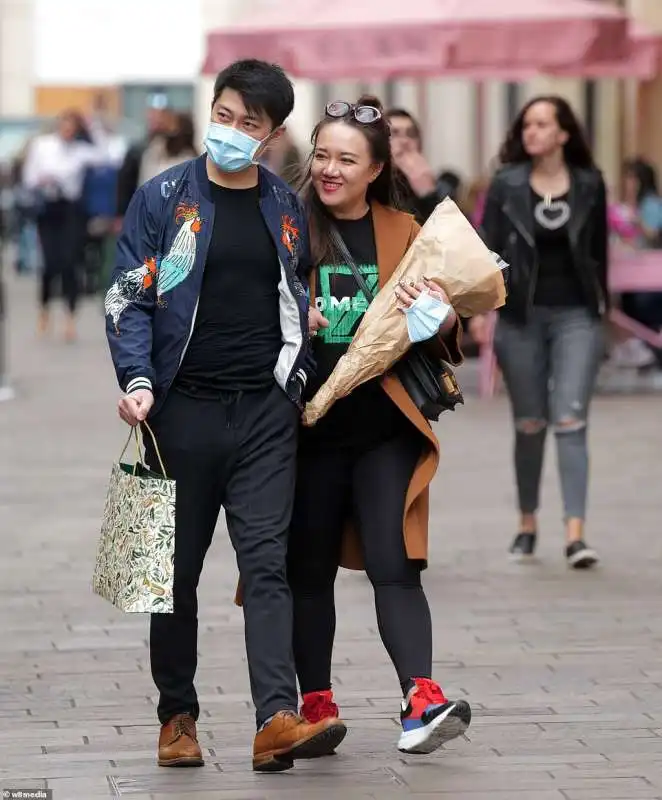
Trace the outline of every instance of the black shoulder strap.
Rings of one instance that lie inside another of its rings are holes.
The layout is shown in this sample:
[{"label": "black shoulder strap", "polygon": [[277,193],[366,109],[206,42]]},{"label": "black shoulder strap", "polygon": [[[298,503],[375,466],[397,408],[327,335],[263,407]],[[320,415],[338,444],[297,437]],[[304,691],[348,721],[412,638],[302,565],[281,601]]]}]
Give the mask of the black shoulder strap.
[{"label": "black shoulder strap", "polygon": [[369,288],[355,261],[345,243],[340,233],[335,225],[331,224],[330,228],[330,232],[333,243],[339,254],[350,268],[355,279],[359,287],[363,293],[369,304],[374,300],[374,294]]}]

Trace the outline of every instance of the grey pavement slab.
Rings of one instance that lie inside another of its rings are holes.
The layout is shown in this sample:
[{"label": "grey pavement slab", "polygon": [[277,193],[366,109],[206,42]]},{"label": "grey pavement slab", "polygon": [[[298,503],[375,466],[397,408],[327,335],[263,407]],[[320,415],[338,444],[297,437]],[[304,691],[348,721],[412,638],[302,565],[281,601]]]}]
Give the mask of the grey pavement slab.
[{"label": "grey pavement slab", "polygon": [[404,758],[397,753],[399,686],[378,637],[370,587],[362,574],[342,573],[338,581],[338,632],[333,670],[336,695],[351,730],[337,757],[301,764],[287,775],[261,776],[250,771],[253,725],[240,610],[232,604],[237,571],[222,519],[208,557],[200,591],[200,739],[207,762],[205,769],[179,772],[159,769],[154,762],[158,727],[155,717],[156,694],[150,678],[146,618],[121,614],[91,593],[90,582],[108,474],[127,434],[115,414],[117,392],[104,341],[99,303],[85,304],[78,344],[34,340],[34,282],[9,277],[11,373],[18,399],[0,406],[0,734],[0,788],[52,789],[55,800],[125,797],[140,800],[370,800],[411,797],[474,800],[662,800],[662,631],[660,565],[662,559],[660,467],[662,433],[659,396],[602,395],[596,400],[591,427],[592,487],[589,536],[604,560],[593,574],[573,574],[565,566],[552,440],[546,466],[539,562],[524,568],[509,564],[505,553],[514,528],[510,422],[504,397],[482,402],[470,392],[477,379],[472,364],[460,373],[468,394],[466,406],[438,423],[444,458],[433,488],[430,567],[424,578],[433,613],[435,637],[435,675],[450,695],[469,699],[475,712],[469,742],[458,740],[430,758]]}]

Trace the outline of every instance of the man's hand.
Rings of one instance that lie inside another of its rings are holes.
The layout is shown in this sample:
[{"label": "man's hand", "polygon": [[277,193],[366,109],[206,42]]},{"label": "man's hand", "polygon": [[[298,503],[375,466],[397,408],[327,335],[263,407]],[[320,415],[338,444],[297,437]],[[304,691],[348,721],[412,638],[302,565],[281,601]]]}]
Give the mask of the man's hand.
[{"label": "man's hand", "polygon": [[143,389],[139,389],[121,398],[118,404],[118,412],[121,419],[129,425],[134,427],[145,420],[154,403],[154,397],[151,391]]},{"label": "man's hand", "polygon": [[430,194],[436,190],[436,182],[435,177],[431,168],[424,156],[416,150],[404,150],[394,157],[394,162],[407,179],[414,193],[419,197],[423,197]]},{"label": "man's hand", "polygon": [[326,328],[329,326],[329,322],[316,307],[311,306],[309,310],[308,322],[309,330],[309,334],[314,337],[321,328]]}]

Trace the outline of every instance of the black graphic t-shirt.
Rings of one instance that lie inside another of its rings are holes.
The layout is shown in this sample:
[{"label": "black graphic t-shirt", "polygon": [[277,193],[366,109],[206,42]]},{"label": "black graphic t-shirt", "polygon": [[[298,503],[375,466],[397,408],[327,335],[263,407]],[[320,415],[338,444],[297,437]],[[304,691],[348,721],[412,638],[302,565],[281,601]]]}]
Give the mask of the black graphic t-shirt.
[{"label": "black graphic t-shirt", "polygon": [[571,214],[568,194],[554,198],[551,203],[531,189],[534,215],[534,228],[536,248],[538,256],[538,274],[533,301],[535,306],[562,306],[566,307],[583,306],[587,304],[587,299],[577,270],[574,265],[568,230]]},{"label": "black graphic t-shirt", "polygon": [[[325,416],[314,427],[302,429],[301,446],[330,444],[334,447],[354,447],[362,449],[386,440],[399,433],[408,424],[406,419],[380,386],[381,379],[377,378],[360,386],[348,396],[336,402]],[[369,304],[353,275],[351,268],[344,264],[322,264],[316,270],[316,306],[329,321],[329,328],[321,329],[313,340],[313,348],[317,364],[317,375],[308,382],[307,394],[310,398],[330,375],[339,359],[347,350]],[[336,225],[348,249],[356,262],[369,289],[376,295],[379,290],[376,250],[371,212],[359,220],[337,220]]]},{"label": "black graphic t-shirt", "polygon": [[243,189],[229,189],[210,182],[209,186],[215,206],[215,216],[193,332],[176,380],[178,388],[196,393],[206,391],[256,391],[271,386],[274,381],[273,373],[282,345],[279,304],[280,267],[276,247],[261,213],[258,187]]}]

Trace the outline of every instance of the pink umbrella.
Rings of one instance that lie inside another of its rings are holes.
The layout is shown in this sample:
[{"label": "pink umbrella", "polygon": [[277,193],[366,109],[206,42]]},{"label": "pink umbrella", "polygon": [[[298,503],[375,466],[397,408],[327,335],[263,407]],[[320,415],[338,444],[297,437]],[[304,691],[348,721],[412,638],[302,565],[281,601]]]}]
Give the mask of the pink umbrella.
[{"label": "pink umbrella", "polygon": [[548,71],[587,60],[594,62],[624,58],[627,54],[627,17],[619,10],[593,0],[418,0],[412,4],[397,0],[291,0],[252,14],[246,19],[208,36],[205,73],[213,73],[237,58],[258,57],[279,63],[294,76],[322,80],[349,78],[364,79],[442,75],[448,72],[463,73],[510,69]]}]

